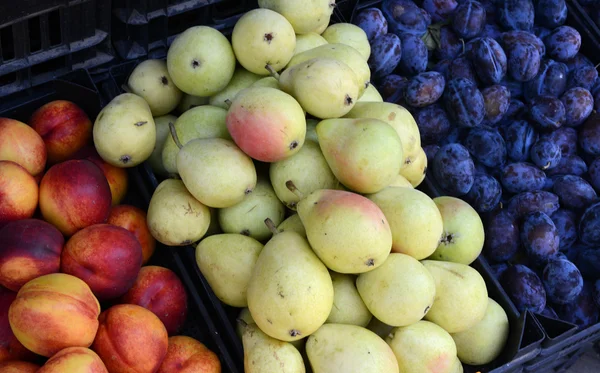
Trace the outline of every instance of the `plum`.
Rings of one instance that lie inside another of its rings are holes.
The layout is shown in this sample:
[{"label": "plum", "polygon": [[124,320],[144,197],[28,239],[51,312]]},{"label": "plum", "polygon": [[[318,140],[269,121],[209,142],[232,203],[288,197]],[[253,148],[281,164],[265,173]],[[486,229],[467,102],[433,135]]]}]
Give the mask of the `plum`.
[{"label": "plum", "polygon": [[530,150],[530,154],[531,160],[536,166],[543,170],[549,169],[555,167],[559,162],[562,156],[560,146],[556,143],[547,138],[540,138],[532,147]]},{"label": "plum", "polygon": [[483,213],[491,211],[497,207],[502,197],[502,187],[498,180],[491,175],[481,174],[477,174],[474,179],[473,185],[465,197],[465,199],[474,209],[480,213]]},{"label": "plum", "polygon": [[489,23],[484,26],[483,30],[480,35],[483,37],[489,37],[496,40],[500,40],[503,32],[501,28],[498,25],[494,24],[489,24]]},{"label": "plum", "polygon": [[535,7],[535,21],[540,25],[553,29],[564,24],[567,18],[567,8],[565,0],[537,0]]},{"label": "plum", "polygon": [[559,320],[559,318],[553,308],[548,305],[546,305],[546,306],[542,312],[540,312],[540,314],[546,317],[551,318],[557,320]]},{"label": "plum", "polygon": [[471,44],[469,55],[471,61],[479,78],[484,84],[489,85],[500,83],[506,74],[507,70],[507,58],[504,51],[498,42],[491,38],[487,37],[476,38]]},{"label": "plum", "polygon": [[383,34],[374,38],[371,44],[371,53],[368,62],[372,75],[374,79],[380,79],[392,73],[396,68],[401,59],[402,53],[402,47],[400,38],[394,34]]},{"label": "plum", "polygon": [[411,75],[415,75],[426,70],[428,62],[428,49],[421,37],[408,33],[400,35],[402,50],[402,58],[399,63],[399,68],[404,74]]},{"label": "plum", "polygon": [[564,62],[567,66],[570,73],[571,72],[577,69],[584,67],[594,67],[594,64],[584,55],[580,52],[579,52],[572,58]]},{"label": "plum", "polygon": [[588,173],[590,181],[590,183],[596,191],[596,192],[600,192],[600,158],[597,158],[591,162],[588,169]]},{"label": "plum", "polygon": [[500,43],[506,51],[511,50],[515,46],[521,44],[529,44],[534,46],[538,50],[540,57],[544,56],[546,52],[546,48],[542,39],[535,34],[527,31],[517,30],[514,30],[505,32],[501,35]]},{"label": "plum", "polygon": [[427,145],[423,146],[423,149],[426,155],[428,164],[432,164],[434,159],[435,155],[440,148],[440,146],[436,144],[430,144],[432,145]]},{"label": "plum", "polygon": [[508,30],[523,30],[528,31],[533,29],[535,13],[534,12],[534,6],[532,0],[504,0],[497,2],[497,19],[499,24]]},{"label": "plum", "polygon": [[559,249],[562,250],[567,249],[573,245],[577,239],[577,215],[572,211],[565,209],[561,208],[556,211],[552,214],[550,216],[556,227],[559,237]]},{"label": "plum", "polygon": [[579,133],[579,143],[583,151],[588,154],[595,157],[600,156],[600,114],[595,113],[587,119],[583,125]]},{"label": "plum", "polygon": [[448,25],[444,25],[439,28],[439,35],[436,35],[436,48],[434,51],[434,55],[438,60],[452,59],[456,58],[463,50],[463,42],[455,32]]},{"label": "plum", "polygon": [[555,61],[551,59],[543,59],[537,74],[534,78],[524,83],[524,98],[528,101],[537,96],[544,95],[556,97],[560,97],[566,89],[568,74],[567,66],[563,63]]},{"label": "plum", "polygon": [[572,302],[562,305],[556,306],[556,312],[562,320],[572,323],[582,328],[586,328],[595,324],[598,322],[599,315],[599,311],[594,301],[592,291],[592,284],[586,281],[585,280],[582,290],[576,299]]},{"label": "plum", "polygon": [[520,238],[518,225],[515,216],[506,210],[501,209],[494,212],[487,218],[484,226],[486,239],[485,240],[483,250],[485,257],[494,262],[500,262],[512,259],[518,251],[520,244]]},{"label": "plum", "polygon": [[587,90],[591,90],[598,78],[598,72],[594,66],[582,66],[571,70],[570,71],[567,83],[567,89],[575,87],[581,87]]},{"label": "plum", "polygon": [[484,120],[490,124],[496,124],[502,119],[509,109],[511,98],[510,91],[505,86],[499,85],[493,85],[486,88],[481,91],[484,99],[485,115]]},{"label": "plum", "polygon": [[405,102],[414,107],[424,107],[435,103],[443,94],[445,87],[445,80],[442,74],[434,71],[430,71],[428,72],[420,73],[409,80],[408,84],[405,91]]},{"label": "plum", "polygon": [[575,87],[569,89],[562,95],[560,99],[565,109],[565,120],[564,125],[571,127],[576,127],[583,124],[593,111],[594,99],[591,93],[587,89],[580,87]]},{"label": "plum", "polygon": [[419,128],[422,144],[426,145],[439,143],[447,135],[451,128],[451,124],[444,109],[438,104],[434,104],[423,108],[418,111],[415,117],[415,120]]},{"label": "plum", "polygon": [[398,91],[401,91],[401,96],[404,97],[404,89],[408,83],[408,79],[404,77],[394,74],[390,74],[382,79],[377,86],[378,90],[382,96],[385,102],[395,102],[389,99],[398,93]]},{"label": "plum", "polygon": [[567,304],[576,300],[582,290],[584,281],[582,276],[578,268],[573,263],[568,260],[562,259],[550,260],[543,270],[542,279],[548,299],[555,304]]},{"label": "plum", "polygon": [[507,66],[508,75],[514,79],[521,82],[525,82],[534,78],[537,74],[540,68],[541,58],[539,51],[534,45],[527,43],[518,43],[508,49]]},{"label": "plum", "polygon": [[500,283],[519,312],[524,312],[527,310],[536,313],[542,312],[546,305],[546,293],[542,281],[535,272],[526,266],[519,264],[510,266],[504,271],[500,277]]},{"label": "plum", "polygon": [[581,177],[573,175],[559,175],[554,181],[553,192],[559,196],[561,206],[576,210],[582,209],[593,203],[597,198],[597,194],[590,184]]},{"label": "plum", "polygon": [[420,8],[411,0],[384,0],[381,7],[382,12],[388,23],[388,31],[400,36],[402,34],[407,33],[416,35],[420,37],[426,33],[427,29],[431,23],[431,17],[425,10]]},{"label": "plum", "polygon": [[443,96],[446,109],[450,117],[458,126],[465,127],[474,127],[480,125],[484,118],[485,113],[484,98],[474,82],[464,78],[456,78],[449,81],[444,92]]},{"label": "plum", "polygon": [[548,35],[550,34],[551,30],[549,28],[537,25],[538,26],[534,26],[533,32],[538,38],[543,39]]},{"label": "plum", "polygon": [[446,79],[447,81],[458,78],[464,78],[469,80],[476,84],[477,84],[477,80],[475,71],[473,66],[469,60],[464,55],[453,60],[450,64],[447,73]]},{"label": "plum", "polygon": [[366,34],[369,41],[372,42],[376,38],[383,35],[387,34],[388,30],[388,23],[380,9],[372,7],[361,10],[355,17],[353,23],[362,29]]},{"label": "plum", "polygon": [[538,212],[543,212],[549,216],[559,209],[559,197],[552,193],[547,191],[534,191],[532,192],[528,192],[520,193],[511,198],[507,206],[507,210],[513,214],[518,218],[521,218],[531,213]]},{"label": "plum", "polygon": [[557,166],[545,171],[548,176],[559,175],[572,175],[581,176],[587,172],[587,165],[584,160],[580,157],[576,155],[563,153],[559,162]]},{"label": "plum", "polygon": [[561,153],[562,156],[569,155],[576,155],[578,146],[578,138],[576,130],[572,128],[568,127],[562,127],[558,129],[549,133],[542,134],[542,137],[546,138],[555,143],[560,147]]},{"label": "plum", "polygon": [[562,101],[556,97],[543,95],[532,98],[530,102],[530,111],[531,117],[539,129],[544,130],[553,130],[562,126],[566,119],[566,112]]},{"label": "plum", "polygon": [[458,5],[457,0],[423,0],[422,8],[430,14],[431,20],[435,23],[445,21],[453,14]]},{"label": "plum", "polygon": [[504,116],[503,121],[506,119],[508,123],[512,123],[513,120],[521,120],[526,111],[526,105],[520,100],[511,96],[508,109]]},{"label": "plum", "polygon": [[544,185],[546,176],[545,173],[538,168],[531,164],[523,162],[517,162],[506,165],[503,169],[501,181],[504,188],[511,193],[517,193],[540,190]]},{"label": "plum", "polygon": [[431,166],[434,178],[440,186],[450,194],[454,196],[461,196],[466,194],[472,187],[474,180],[474,164],[467,149],[463,146],[457,143],[443,145],[436,153]]},{"label": "plum", "polygon": [[464,127],[462,127],[452,126],[446,137],[442,139],[439,143],[440,146],[457,143],[461,143],[468,133],[468,128]]},{"label": "plum", "polygon": [[581,217],[578,228],[579,236],[582,242],[589,245],[600,245],[600,203],[595,203],[587,208]]},{"label": "plum", "polygon": [[498,167],[504,164],[506,160],[506,146],[504,140],[498,131],[498,130],[491,128],[480,127],[471,129],[463,141],[463,145],[468,149],[471,155],[475,160],[488,167]]},{"label": "plum", "polygon": [[566,61],[574,57],[578,53],[581,46],[581,36],[577,30],[569,26],[560,26],[551,31],[551,32],[544,40],[549,57],[559,61]]},{"label": "plum", "polygon": [[452,27],[458,36],[465,39],[470,39],[480,34],[482,31],[486,23],[486,11],[480,2],[471,0],[466,0],[458,5],[455,11],[452,21]]},{"label": "plum", "polygon": [[543,265],[556,256],[559,251],[559,238],[558,233],[553,221],[547,214],[538,211],[529,214],[524,217],[521,229],[521,241],[526,251],[529,258],[533,260],[536,264]]},{"label": "plum", "polygon": [[518,81],[511,79],[506,76],[499,84],[505,87],[510,91],[511,97],[517,98],[521,98],[523,94],[523,82]]},{"label": "plum", "polygon": [[494,278],[499,279],[502,274],[509,266],[508,264],[504,263],[500,263],[498,264],[491,264],[490,267],[491,272],[494,277]]},{"label": "plum", "polygon": [[515,162],[524,161],[529,158],[531,146],[538,140],[538,134],[534,128],[526,120],[516,120],[509,124],[504,131],[504,137],[507,148],[507,154],[508,158]]},{"label": "plum", "polygon": [[589,246],[581,243],[576,243],[566,252],[574,258],[572,260],[578,267],[584,279],[596,279],[600,278],[600,250],[596,247]]}]

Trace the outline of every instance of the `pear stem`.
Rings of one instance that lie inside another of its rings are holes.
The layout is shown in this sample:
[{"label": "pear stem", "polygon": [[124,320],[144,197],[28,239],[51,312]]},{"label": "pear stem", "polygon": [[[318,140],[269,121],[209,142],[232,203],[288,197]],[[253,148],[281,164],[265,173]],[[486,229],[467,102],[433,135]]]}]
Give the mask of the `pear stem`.
[{"label": "pear stem", "polygon": [[279,231],[272,220],[270,218],[266,218],[264,221],[265,224],[268,228],[273,234],[274,235],[281,233]]},{"label": "pear stem", "polygon": [[236,320],[241,326],[246,327],[248,326],[248,323],[244,320],[240,318],[237,318]]},{"label": "pear stem", "polygon": [[232,101],[230,99],[226,99],[225,101],[224,99],[224,103],[229,107],[232,105]]},{"label": "pear stem", "polygon": [[175,143],[178,147],[180,149],[184,148],[183,147],[183,146],[179,139],[177,134],[173,123],[171,122],[169,122],[169,127],[171,135]]},{"label": "pear stem", "polygon": [[266,63],[265,68],[271,75],[273,77],[278,80],[279,80],[280,76],[268,63],[267,65]]},{"label": "pear stem", "polygon": [[130,87],[129,88],[128,84],[123,84],[121,87],[123,91],[125,91],[127,93],[132,93],[132,91]]},{"label": "pear stem", "polygon": [[292,180],[288,180],[285,185],[291,192],[301,199],[304,199],[304,194],[299,190],[297,188],[293,182]]}]

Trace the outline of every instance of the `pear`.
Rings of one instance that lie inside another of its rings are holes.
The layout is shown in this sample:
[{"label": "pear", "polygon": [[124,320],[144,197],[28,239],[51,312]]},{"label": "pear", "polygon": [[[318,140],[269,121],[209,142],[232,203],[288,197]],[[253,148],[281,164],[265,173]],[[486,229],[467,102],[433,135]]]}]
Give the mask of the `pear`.
[{"label": "pear", "polygon": [[418,260],[424,259],[430,256],[437,248],[443,232],[443,224],[441,215],[436,205],[431,198],[419,190],[402,187],[388,187],[377,193],[368,196],[383,212],[390,224],[393,240],[392,251],[409,255]]},{"label": "pear", "polygon": [[[238,315],[238,320],[241,320],[247,324],[256,324],[250,313],[249,309],[247,307],[242,309]],[[307,338],[308,337],[301,339],[289,342],[288,342],[298,349],[302,353],[304,350],[304,348]],[[241,339],[245,328],[245,324],[238,321],[237,325],[236,332]]]},{"label": "pear", "polygon": [[385,262],[378,268],[369,272],[359,275],[356,284],[359,293],[371,313],[379,320],[391,326],[404,326],[412,324],[422,319],[432,306],[436,292],[435,279],[419,261],[407,255],[398,253],[392,253]]},{"label": "pear", "polygon": [[466,364],[473,365],[481,365],[490,363],[500,355],[506,344],[510,330],[509,321],[505,311],[497,302],[489,297],[485,316],[480,322],[468,329],[462,332],[451,334],[457,348],[457,353],[460,360]]},{"label": "pear", "polygon": [[457,350],[456,346],[450,334],[436,324],[426,321],[419,321],[414,324],[394,329],[388,341],[396,357],[401,372],[406,373],[437,372],[435,373],[454,373]]},{"label": "pear", "polygon": [[156,129],[156,137],[155,146],[151,155],[148,159],[148,163],[155,174],[162,176],[168,176],[168,173],[163,164],[162,155],[164,144],[166,140],[171,138],[169,126],[169,123],[176,123],[177,117],[173,115],[165,115],[163,116],[154,118]]},{"label": "pear", "polygon": [[147,212],[147,226],[152,236],[158,241],[168,246],[183,246],[188,245],[201,239],[207,230],[210,222],[210,213],[208,208],[200,202],[195,199],[188,191],[181,180],[170,179],[166,179],[159,184],[152,195]]},{"label": "pear", "polygon": [[290,231],[279,232],[268,218],[266,222],[274,234],[264,247],[257,261],[248,286],[247,296],[249,309],[253,318],[262,331],[274,338],[284,341],[292,341],[304,338],[317,330],[326,320],[331,311],[333,304],[333,288],[332,281],[327,269],[312,250],[307,240],[297,233]]},{"label": "pear", "polygon": [[462,363],[458,357],[456,357],[453,364],[453,368],[450,371],[450,373],[463,373],[464,371],[464,369]]},{"label": "pear", "polygon": [[436,294],[433,306],[425,316],[426,320],[432,321],[450,333],[459,333],[472,327],[482,320],[485,315],[488,303],[488,294],[485,282],[479,272],[467,265],[457,263],[427,260],[423,260],[423,264],[434,277],[436,285]]},{"label": "pear", "polygon": [[266,334],[255,324],[247,324],[244,328],[242,339],[244,354],[244,373],[305,373],[305,366],[300,352],[290,343],[281,341],[271,337]]},{"label": "pear", "polygon": [[358,102],[349,113],[344,116],[347,118],[374,118],[384,121],[392,126],[396,131],[401,139],[404,158],[404,162],[403,167],[413,162],[420,150],[421,144],[419,129],[416,122],[410,112],[401,106],[396,104],[384,102]]},{"label": "pear", "polygon": [[93,139],[96,150],[104,161],[116,167],[127,168],[136,166],[147,160],[152,153],[156,144],[156,126],[150,109],[143,97],[130,93],[123,93],[112,100],[101,110],[96,119],[93,128]]},{"label": "pear", "polygon": [[217,297],[225,304],[235,307],[247,307],[247,289],[249,280],[263,245],[255,239],[239,234],[218,234],[203,239],[196,247],[195,256],[198,267]]},{"label": "pear", "polygon": [[364,93],[359,97],[358,102],[383,102],[383,99],[381,95],[375,87],[374,85],[370,84],[369,84],[364,91]]},{"label": "pear", "polygon": [[226,119],[227,128],[236,144],[247,154],[254,159],[264,162],[276,162],[287,158],[298,152],[304,144],[306,129],[306,121],[304,112],[298,102],[290,95],[280,90],[266,87],[250,87],[239,92],[228,111]]},{"label": "pear", "polygon": [[188,110],[198,106],[207,105],[209,101],[210,97],[203,97],[195,96],[184,93],[182,98],[177,108],[178,114],[182,114]]},{"label": "pear", "polygon": [[297,233],[301,235],[302,237],[306,238],[306,232],[301,220],[298,214],[293,214],[282,222],[276,229],[281,232],[286,231],[292,231]]},{"label": "pear", "polygon": [[371,48],[366,33],[359,27],[350,23],[338,23],[329,25],[321,35],[325,39],[331,44],[336,43],[346,44],[356,49],[363,57],[366,62],[369,58],[371,53]]},{"label": "pear", "polygon": [[222,231],[218,221],[218,209],[213,208],[209,208],[210,212],[211,219],[210,224],[204,236],[205,237],[207,237],[213,235],[222,233]]},{"label": "pear", "polygon": [[300,1],[278,0],[259,0],[258,4],[260,8],[265,8],[270,9],[283,15],[292,25],[296,34],[305,34],[316,31],[324,25],[328,25],[335,6],[335,0],[316,0]]},{"label": "pear", "polygon": [[[297,211],[306,230],[308,240],[314,251],[328,268],[336,272],[357,274],[370,271],[382,265],[388,257],[391,251],[392,235],[387,220],[377,205],[361,195],[346,191],[322,189],[310,193],[297,204]],[[301,194],[292,182],[288,182],[289,189]]]},{"label": "pear", "polygon": [[209,102],[210,105],[217,106],[227,110],[231,101],[232,101],[240,90],[250,87],[254,83],[264,77],[250,72],[238,65],[228,85],[220,92],[210,97]]},{"label": "pear", "polygon": [[296,35],[296,47],[294,51],[294,56],[305,51],[318,47],[322,45],[327,44],[327,41],[320,35],[313,32],[300,35]]},{"label": "pear", "polygon": [[404,187],[413,188],[412,184],[403,176],[399,174],[396,177],[389,186],[394,187]]},{"label": "pear", "polygon": [[390,334],[394,327],[386,324],[376,318],[377,317],[372,317],[369,323],[366,327],[368,329],[376,334],[382,338],[382,339],[386,339]]},{"label": "pear", "polygon": [[277,79],[271,76],[267,77],[264,77],[253,83],[250,87],[267,87],[277,89],[279,89],[279,83]]},{"label": "pear", "polygon": [[398,363],[391,348],[379,336],[367,329],[356,325],[336,324],[325,324],[309,337],[306,343],[306,352],[314,373],[329,373],[333,372],[356,373],[399,373]]},{"label": "pear", "polygon": [[370,322],[372,315],[364,303],[359,294],[355,285],[356,275],[342,274],[330,271],[334,289],[334,301],[332,310],[326,322],[336,324],[348,324],[366,327]]},{"label": "pear", "polygon": [[315,119],[307,119],[306,124],[307,122],[307,128],[305,140],[306,141],[310,140],[318,144],[318,137],[316,131],[316,126],[318,125],[319,121]]},{"label": "pear", "polygon": [[270,179],[277,196],[289,209],[296,210],[296,205],[300,199],[297,195],[290,191],[286,185],[290,179],[296,187],[304,193],[310,193],[316,190],[323,189],[334,189],[338,182],[328,165],[326,160],[321,151],[318,144],[309,141],[305,143],[299,152],[288,158],[278,162],[271,163],[269,169]]},{"label": "pear", "polygon": [[298,54],[293,57],[288,64],[288,69],[306,61],[316,58],[331,58],[339,61],[345,64],[352,69],[358,79],[359,87],[359,97],[361,97],[366,89],[369,85],[371,74],[369,66],[358,51],[350,46],[337,43],[339,44],[325,44]]},{"label": "pear", "polygon": [[275,193],[270,183],[266,180],[261,179],[257,183],[252,193],[246,195],[242,201],[234,206],[218,210],[218,218],[220,226],[225,233],[239,233],[253,238],[259,241],[264,241],[269,239],[273,235],[263,221],[268,217],[274,224],[278,225],[284,220],[285,208]]},{"label": "pear", "polygon": [[333,173],[340,182],[353,191],[364,194],[377,192],[390,185],[400,172],[403,156],[401,140],[395,130],[388,124],[380,120],[367,118],[357,119],[340,118],[324,120],[319,123],[316,129],[321,150]]},{"label": "pear", "polygon": [[189,28],[175,38],[168,50],[167,57],[167,63],[168,71],[176,86],[184,92],[190,95],[205,97],[211,96],[223,90],[232,78],[236,65],[236,57],[229,41],[220,31],[208,26],[197,26]]},{"label": "pear", "polygon": [[174,110],[178,105],[183,95],[180,89],[175,85],[170,76],[167,68],[167,64],[164,60],[149,59],[138,64],[129,76],[127,84],[131,92],[145,99],[149,106],[154,117],[165,115]]},{"label": "pear", "polygon": [[279,71],[285,67],[293,55],[296,44],[296,36],[293,28],[289,21],[282,15],[272,10],[259,8],[248,11],[236,22],[232,34],[232,44],[235,55],[239,63],[247,70],[256,74],[265,76],[271,74],[265,66],[268,66],[275,71]]},{"label": "pear", "polygon": [[306,112],[318,118],[335,118],[343,116],[351,110],[358,98],[360,84],[356,75],[352,69],[344,63],[331,58],[314,58],[287,69],[282,73],[279,79],[280,88],[294,97]]},{"label": "pear", "polygon": [[469,265],[481,254],[484,243],[484,229],[482,221],[478,213],[469,204],[458,198],[444,196],[433,199],[441,214],[443,222],[443,235],[438,247],[429,259],[454,262]]},{"label": "pear", "polygon": [[[205,105],[188,110],[182,114],[174,123],[175,129],[179,139],[183,145],[194,139],[203,138],[219,138],[232,140],[227,130],[225,120],[227,113],[225,109],[218,107],[209,105]],[[179,152],[179,148],[171,136],[168,136],[165,141],[162,152],[162,160],[165,170],[170,174],[177,174],[177,156]]]},{"label": "pear", "polygon": [[195,139],[189,142],[185,146],[181,144],[175,131],[175,127],[170,125],[171,134],[180,150],[177,155],[177,169],[185,186],[193,196],[208,207],[219,208],[224,208],[232,206],[242,201],[246,195],[252,192],[257,182],[257,176],[255,167],[251,159],[246,155],[231,141],[219,138],[201,139]]},{"label": "pear", "polygon": [[414,159],[413,159],[401,169],[400,174],[410,181],[410,182],[413,187],[417,187],[425,179],[427,167],[427,159],[426,154],[422,148],[420,148],[417,153]]}]

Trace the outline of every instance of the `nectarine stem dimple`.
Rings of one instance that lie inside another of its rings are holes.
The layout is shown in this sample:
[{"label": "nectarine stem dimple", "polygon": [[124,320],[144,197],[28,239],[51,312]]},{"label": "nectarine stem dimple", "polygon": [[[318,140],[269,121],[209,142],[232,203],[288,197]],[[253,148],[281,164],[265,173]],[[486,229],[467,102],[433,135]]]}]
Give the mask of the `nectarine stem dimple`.
[{"label": "nectarine stem dimple", "polygon": [[304,196],[302,192],[298,190],[292,180],[288,180],[286,183],[286,187],[294,194],[301,199],[304,199]]},{"label": "nectarine stem dimple", "polygon": [[273,77],[278,80],[279,80],[280,76],[268,63],[267,65],[266,63],[265,68],[271,75]]},{"label": "nectarine stem dimple", "polygon": [[169,122],[169,127],[171,135],[175,143],[178,147],[180,149],[184,148],[183,147],[183,146],[179,139],[177,134],[173,123],[171,122]]},{"label": "nectarine stem dimple", "polygon": [[279,233],[279,231],[272,220],[270,218],[266,218],[264,221],[265,224],[271,232],[275,235]]}]

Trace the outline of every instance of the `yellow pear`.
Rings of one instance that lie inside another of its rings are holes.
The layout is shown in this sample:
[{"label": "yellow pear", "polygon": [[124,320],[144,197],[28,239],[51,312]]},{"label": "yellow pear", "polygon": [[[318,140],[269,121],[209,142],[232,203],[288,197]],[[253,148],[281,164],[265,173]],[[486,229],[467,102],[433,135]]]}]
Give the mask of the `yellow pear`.
[{"label": "yellow pear", "polygon": [[270,76],[268,77],[264,77],[260,79],[253,83],[250,87],[267,87],[277,89],[279,89],[279,83],[277,79],[274,77]]},{"label": "yellow pear", "polygon": [[244,328],[242,337],[244,354],[244,373],[306,373],[304,362],[300,353],[291,343],[281,341],[271,337],[266,334],[255,324],[247,324]]},{"label": "yellow pear", "polygon": [[277,228],[280,232],[287,231],[291,231],[295,232],[299,234],[306,239],[306,232],[301,220],[298,214],[293,214],[283,221]]},{"label": "yellow pear", "polygon": [[335,6],[335,0],[310,0],[300,1],[278,0],[259,0],[258,5],[262,8],[268,8],[281,14],[290,22],[294,29],[296,34],[304,34],[312,32],[322,27],[328,25]]},{"label": "yellow pear", "polygon": [[318,144],[318,137],[316,131],[316,126],[318,125],[319,121],[320,120],[312,119],[307,119],[306,124],[307,122],[307,128],[305,140],[306,141],[310,140]]},{"label": "yellow pear", "polygon": [[421,147],[420,149],[415,157],[409,164],[405,164],[403,168],[401,169],[400,174],[410,181],[410,182],[413,187],[417,187],[425,179],[427,167],[427,158],[424,151]]},{"label": "yellow pear", "polygon": [[193,108],[198,106],[207,105],[210,97],[205,97],[195,96],[184,93],[182,98],[176,110],[181,114]]},{"label": "yellow pear", "polygon": [[296,35],[296,47],[294,51],[294,56],[305,51],[315,48],[322,45],[327,44],[327,41],[320,35],[311,31],[310,33],[300,35]]},{"label": "yellow pear", "polygon": [[150,59],[144,61],[137,65],[129,76],[127,84],[131,92],[145,99],[149,106],[154,117],[165,115],[174,110],[178,105],[182,97],[182,93],[172,80],[167,69],[167,63],[162,60]]},{"label": "yellow pear", "polygon": [[389,186],[394,187],[404,187],[413,188],[412,184],[403,176],[399,174],[396,177]]},{"label": "yellow pear", "polygon": [[359,98],[358,102],[383,102],[383,99],[381,95],[375,87],[374,85],[370,84],[366,87],[366,88],[364,92]]},{"label": "yellow pear", "polygon": [[325,39],[331,44],[336,43],[340,43],[348,45],[358,50],[366,61],[368,60],[371,53],[371,48],[366,33],[359,27],[350,23],[337,23],[335,24],[329,25],[321,35]]},{"label": "yellow pear", "polygon": [[257,81],[262,78],[262,76],[252,73],[240,66],[238,66],[235,71],[228,85],[220,92],[210,97],[209,102],[210,105],[221,107],[226,110],[229,109],[230,102],[234,99],[238,92],[250,86]]},{"label": "yellow pear", "polygon": [[372,318],[372,315],[361,298],[355,285],[356,275],[342,274],[336,272],[330,271],[334,289],[334,302],[332,310],[326,322],[336,324],[348,324],[366,327]]},{"label": "yellow pear", "polygon": [[[241,339],[243,334],[246,324],[256,324],[250,313],[249,309],[247,307],[242,309],[238,315],[237,319],[244,322],[237,322],[236,332]],[[291,344],[295,347],[302,352],[304,349],[304,347],[307,337],[305,338],[289,342],[287,342]]]},{"label": "yellow pear", "polygon": [[156,139],[155,146],[151,155],[148,159],[148,163],[155,174],[162,176],[168,176],[168,173],[164,166],[162,159],[162,153],[164,145],[167,139],[170,139],[171,135],[170,134],[169,123],[176,123],[177,117],[173,115],[165,115],[163,116],[154,118],[156,129]]}]

